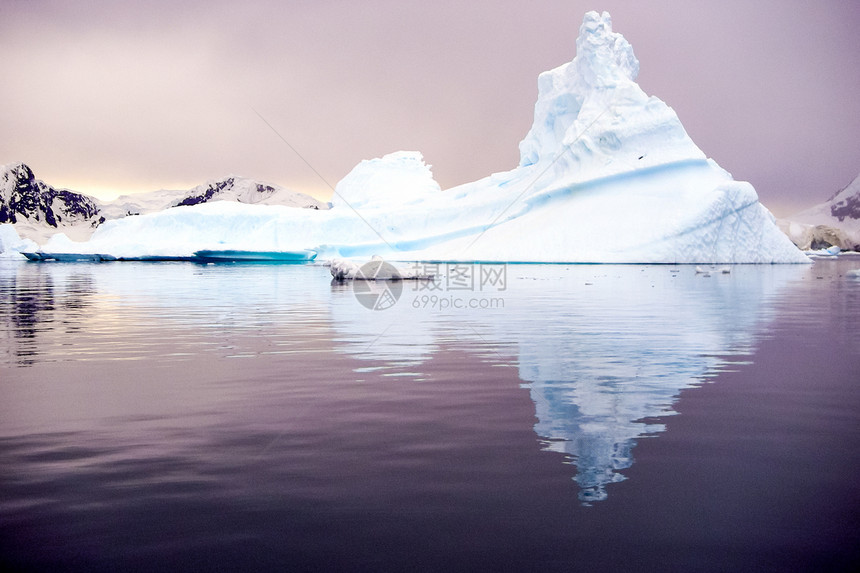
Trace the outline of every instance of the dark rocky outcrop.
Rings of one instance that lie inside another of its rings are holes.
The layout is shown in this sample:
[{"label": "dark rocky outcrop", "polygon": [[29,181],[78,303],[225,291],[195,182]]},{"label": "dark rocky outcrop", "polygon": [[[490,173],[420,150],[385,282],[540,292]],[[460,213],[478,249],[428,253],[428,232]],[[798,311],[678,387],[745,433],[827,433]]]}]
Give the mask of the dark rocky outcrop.
[{"label": "dark rocky outcrop", "polygon": [[831,215],[836,218],[841,222],[843,222],[847,219],[860,219],[860,193],[859,193],[835,202],[830,206]]},{"label": "dark rocky outcrop", "polygon": [[309,196],[246,178],[231,176],[184,191],[159,191],[122,197],[110,202],[100,202],[89,196],[64,189],[57,189],[36,178],[31,168],[22,162],[0,166],[0,223],[18,224],[18,231],[21,236],[41,241],[57,230],[68,233],[70,227],[89,233],[107,220],[148,213],[179,206],[190,206],[217,200],[257,203],[278,204],[315,209],[325,208],[324,204]]},{"label": "dark rocky outcrop", "polygon": [[17,223],[26,220],[40,222],[55,228],[62,222],[70,223],[88,221],[97,226],[99,217],[99,208],[91,197],[63,189],[56,189],[35,178],[31,169],[23,163],[10,165],[0,173],[0,223]]},{"label": "dark rocky outcrop", "polygon": [[[185,197],[173,206],[188,206],[208,202],[222,192],[233,187],[236,181],[236,177],[229,177],[216,182],[206,184],[202,189],[199,187],[194,189],[191,195]],[[260,183],[256,183],[256,187],[257,201],[274,194],[276,190],[273,186]]]}]

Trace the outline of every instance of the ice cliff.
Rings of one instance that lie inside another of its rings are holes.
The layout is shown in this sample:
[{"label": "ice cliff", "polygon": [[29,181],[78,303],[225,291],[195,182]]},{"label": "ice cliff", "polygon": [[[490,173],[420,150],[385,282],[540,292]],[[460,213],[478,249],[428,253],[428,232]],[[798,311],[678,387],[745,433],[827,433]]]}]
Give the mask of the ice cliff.
[{"label": "ice cliff", "polygon": [[609,13],[588,12],[581,26],[573,61],[540,75],[533,127],[520,144],[521,161],[515,169],[441,192],[420,152],[399,152],[361,163],[337,185],[332,210],[301,210],[266,205],[214,204],[181,207],[103,224],[87,243],[75,243],[59,236],[43,247],[44,251],[102,253],[120,257],[187,256],[200,249],[229,249],[261,251],[308,249],[319,252],[318,259],[338,257],[368,258],[375,253],[392,260],[666,263],[775,263],[806,262],[805,256],[780,232],[750,183],[736,181],[701,151],[688,136],[673,110],[659,99],[647,96],[635,82],[640,66],[629,43],[612,29]]}]

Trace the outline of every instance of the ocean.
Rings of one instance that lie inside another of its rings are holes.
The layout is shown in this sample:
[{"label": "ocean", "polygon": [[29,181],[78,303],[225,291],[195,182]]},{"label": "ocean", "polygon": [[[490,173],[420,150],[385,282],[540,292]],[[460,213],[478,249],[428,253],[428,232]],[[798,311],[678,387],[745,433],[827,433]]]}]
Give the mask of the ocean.
[{"label": "ocean", "polygon": [[423,265],[437,280],[371,284],[333,283],[328,269],[318,265],[153,263],[1,263],[0,268],[0,565],[5,571],[306,570],[786,571],[855,570],[860,566],[860,279],[846,275],[860,260],[845,256],[804,265],[701,267],[682,265]]}]

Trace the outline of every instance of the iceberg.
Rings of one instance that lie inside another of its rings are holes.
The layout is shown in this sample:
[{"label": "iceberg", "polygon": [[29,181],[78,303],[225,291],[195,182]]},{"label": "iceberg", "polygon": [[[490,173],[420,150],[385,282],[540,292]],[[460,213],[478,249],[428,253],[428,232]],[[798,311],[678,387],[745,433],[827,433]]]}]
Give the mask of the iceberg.
[{"label": "iceberg", "polygon": [[58,234],[42,247],[43,252],[103,253],[120,258],[189,257],[200,251],[314,251],[320,259],[381,257],[393,261],[465,261],[621,263],[808,263],[807,257],[778,229],[770,212],[761,204],[752,185],[732,178],[692,142],[674,111],[660,99],[646,94],[635,81],[640,67],[630,44],[612,29],[609,13],[587,12],[579,31],[574,60],[539,76],[533,126],[519,145],[520,163],[514,169],[443,191],[419,152],[401,151],[359,163],[336,187],[331,209],[309,210],[270,205],[225,203],[182,206],[159,212],[110,221],[100,226],[87,242],[77,243]]},{"label": "iceberg", "polygon": [[13,224],[5,224],[0,224],[0,260],[25,260],[25,256],[20,253],[27,251],[34,251],[37,247],[36,243],[28,239],[22,239],[18,234]]}]

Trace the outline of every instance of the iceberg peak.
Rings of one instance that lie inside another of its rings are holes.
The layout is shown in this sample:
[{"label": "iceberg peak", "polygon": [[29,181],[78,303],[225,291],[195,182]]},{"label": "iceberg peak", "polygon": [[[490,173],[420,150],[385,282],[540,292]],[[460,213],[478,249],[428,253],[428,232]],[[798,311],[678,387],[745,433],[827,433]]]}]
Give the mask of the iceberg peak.
[{"label": "iceberg peak", "polygon": [[614,85],[623,80],[635,81],[639,71],[639,63],[634,54],[632,46],[621,34],[613,32],[610,13],[604,11],[600,14],[592,11],[585,14],[576,43],[577,55],[573,62],[576,73],[590,86]]},{"label": "iceberg peak", "polygon": [[639,63],[630,44],[621,34],[613,32],[610,13],[588,12],[584,17],[576,43],[577,53],[572,61],[540,74],[538,80],[538,94],[532,128],[520,143],[520,167],[526,167],[540,163],[553,168],[552,175],[559,179],[572,175],[581,179],[646,168],[682,160],[704,160],[705,156],[689,137],[672,109],[656,97],[649,97],[635,81],[639,70]]}]

